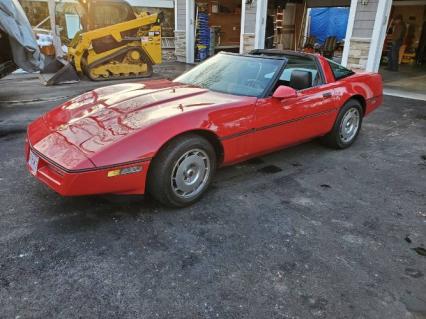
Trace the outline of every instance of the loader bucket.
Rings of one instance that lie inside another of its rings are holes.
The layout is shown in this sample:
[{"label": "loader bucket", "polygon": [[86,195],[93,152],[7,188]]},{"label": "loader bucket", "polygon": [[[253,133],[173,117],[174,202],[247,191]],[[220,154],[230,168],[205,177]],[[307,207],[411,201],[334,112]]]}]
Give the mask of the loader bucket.
[{"label": "loader bucket", "polygon": [[48,86],[60,84],[66,84],[79,82],[79,77],[72,64],[65,60],[61,59],[57,59],[50,62],[51,63],[47,63],[43,70],[39,73],[39,78],[44,85]]}]

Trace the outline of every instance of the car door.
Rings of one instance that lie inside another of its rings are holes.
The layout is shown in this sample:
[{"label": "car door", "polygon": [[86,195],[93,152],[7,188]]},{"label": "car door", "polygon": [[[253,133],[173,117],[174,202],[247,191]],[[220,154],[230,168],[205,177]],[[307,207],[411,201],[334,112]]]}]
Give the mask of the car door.
[{"label": "car door", "polygon": [[[334,122],[337,113],[336,100],[334,94],[334,84],[325,82],[315,60],[308,57],[289,57],[289,61],[273,90],[271,90],[271,96],[259,99],[256,104],[254,125],[255,130],[253,144],[253,153],[262,153],[305,141],[317,136],[323,135],[330,131]],[[272,92],[280,85],[294,86],[297,91],[297,96],[285,99],[279,99],[272,97]],[[311,73],[310,77],[312,82],[304,87],[297,87],[297,83],[291,83],[293,71],[299,74],[304,74]]]}]

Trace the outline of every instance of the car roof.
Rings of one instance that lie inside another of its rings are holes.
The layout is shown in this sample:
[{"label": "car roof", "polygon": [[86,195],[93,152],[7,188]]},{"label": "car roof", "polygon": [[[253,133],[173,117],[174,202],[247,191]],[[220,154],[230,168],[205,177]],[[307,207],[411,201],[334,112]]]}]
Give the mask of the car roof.
[{"label": "car roof", "polygon": [[292,56],[306,57],[307,58],[313,59],[317,56],[316,55],[308,53],[297,51],[288,50],[272,49],[256,49],[249,52],[249,55],[258,55],[256,56],[262,55],[278,57]]},{"label": "car roof", "polygon": [[298,52],[287,50],[264,49],[256,49],[258,50],[253,50],[248,53],[243,54],[223,51],[219,52],[219,54],[245,57],[260,58],[268,59],[283,60],[287,60],[289,56],[293,56],[304,57],[310,59],[315,59],[316,55],[304,53],[302,52]]}]

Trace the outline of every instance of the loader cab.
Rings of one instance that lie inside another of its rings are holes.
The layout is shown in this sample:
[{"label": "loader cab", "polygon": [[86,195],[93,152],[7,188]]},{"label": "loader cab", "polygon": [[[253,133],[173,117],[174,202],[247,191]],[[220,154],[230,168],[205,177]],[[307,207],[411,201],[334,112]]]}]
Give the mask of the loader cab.
[{"label": "loader cab", "polygon": [[137,17],[132,8],[126,1],[122,0],[78,0],[83,9],[83,14],[80,22],[85,32],[105,27],[135,19]]}]

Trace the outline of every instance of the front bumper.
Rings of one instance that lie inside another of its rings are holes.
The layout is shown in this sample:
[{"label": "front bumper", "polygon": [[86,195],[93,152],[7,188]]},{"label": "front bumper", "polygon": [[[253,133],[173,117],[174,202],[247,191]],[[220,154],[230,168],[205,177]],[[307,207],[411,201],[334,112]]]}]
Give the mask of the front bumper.
[{"label": "front bumper", "polygon": [[[73,171],[67,170],[50,160],[42,154],[32,148],[27,141],[25,149],[25,153],[27,168],[31,174],[43,183],[58,193],[63,196],[76,196],[85,195],[106,194],[110,193],[115,194],[144,194],[147,174],[150,162],[150,160],[144,160],[104,167]],[[108,177],[108,173],[114,170],[134,167],[139,165],[142,171],[132,174]],[[30,150],[39,157],[39,161],[37,171],[33,173],[28,164]]]}]

